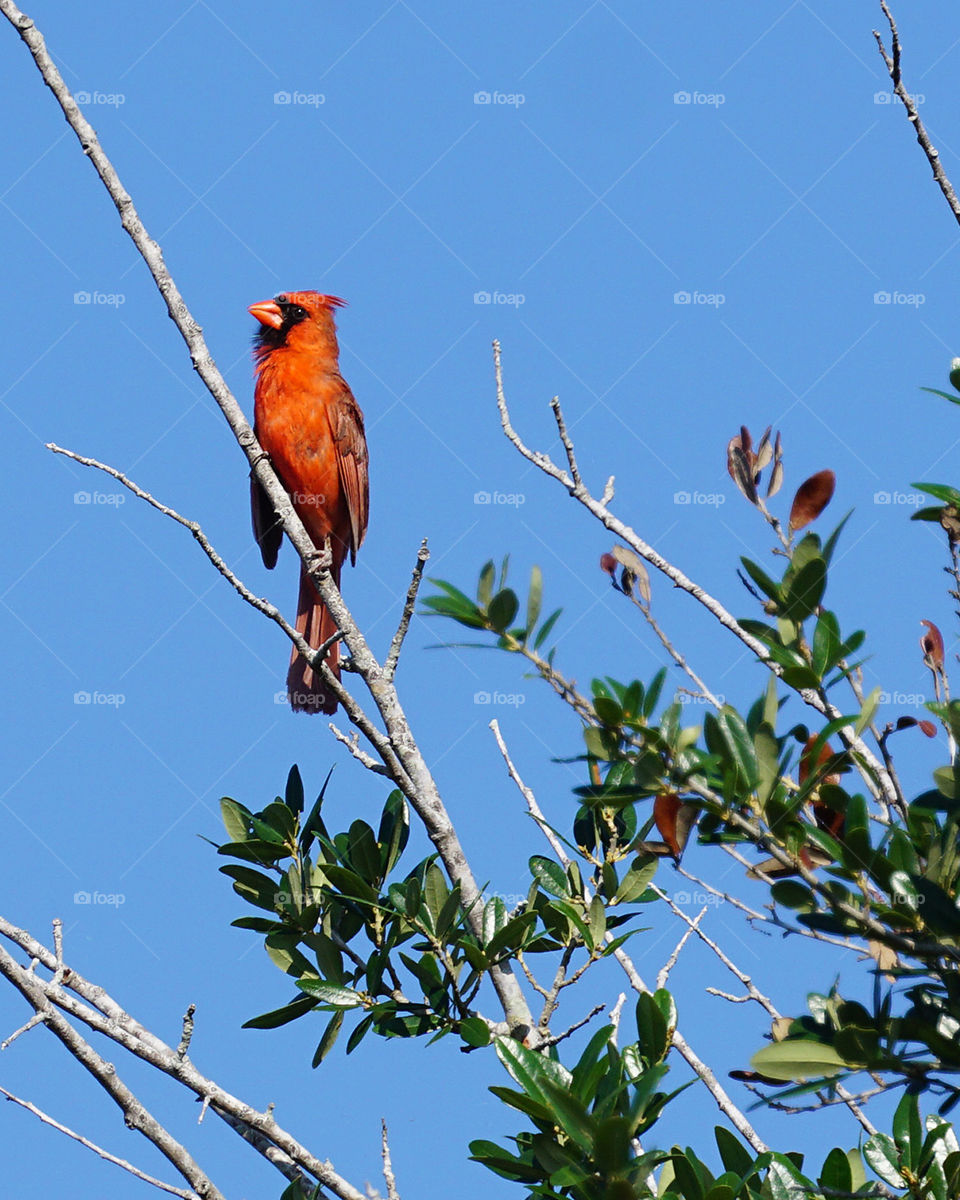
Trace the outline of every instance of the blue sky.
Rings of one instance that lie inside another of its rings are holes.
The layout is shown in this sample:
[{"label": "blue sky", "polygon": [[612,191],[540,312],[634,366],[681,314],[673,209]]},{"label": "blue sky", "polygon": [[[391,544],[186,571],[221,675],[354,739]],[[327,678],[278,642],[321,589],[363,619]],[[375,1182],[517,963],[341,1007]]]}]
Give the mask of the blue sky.
[{"label": "blue sky", "polygon": [[[500,337],[513,420],[530,445],[558,452],[547,401],[559,393],[591,487],[616,474],[618,513],[739,615],[755,615],[733,571],[740,553],[764,560],[770,539],[726,475],[724,447],[741,423],[783,431],[787,476],[780,512],[803,477],[829,465],[839,478],[830,517],[854,508],[827,597],[846,630],[870,630],[866,683],[900,695],[892,712],[913,711],[930,688],[916,642],[927,617],[955,642],[937,534],[907,521],[918,499],[911,480],[951,481],[960,428],[953,410],[917,388],[944,385],[955,341],[957,230],[897,105],[870,32],[883,18],[874,4],[626,4],[619,0],[453,6],[429,0],[284,5],[190,1],[149,5],[38,3],[29,10],[134,198],[238,399],[251,411],[248,304],[284,289],[320,288],[350,301],[339,315],[343,370],[366,414],[372,464],[370,533],[343,592],[376,649],[385,653],[421,537],[431,540],[431,573],[471,587],[484,560],[510,551],[518,581],[540,563],[548,605],[562,605],[557,661],[572,677],[653,675],[663,654],[596,566],[611,539],[513,451],[498,429],[489,342]],[[380,1115],[391,1124],[400,1191],[506,1196],[509,1187],[463,1161],[470,1137],[502,1138],[516,1127],[485,1087],[504,1082],[492,1056],[368,1040],[355,1055],[308,1067],[321,1024],[306,1019],[272,1035],[239,1030],[243,1019],[286,1000],[291,990],[250,935],[227,927],[242,910],[202,836],[218,837],[220,795],[262,808],[297,761],[312,791],[335,762],[330,820],[379,814],[385,791],[336,745],[323,722],[296,718],[275,702],[288,661],[284,639],[219,580],[187,534],[102,478],[45,451],[49,440],[112,463],[202,527],[247,584],[293,614],[297,564],[286,548],[273,575],[263,571],[248,528],[246,463],[201,384],[117,215],[14,32],[4,27],[0,226],[6,354],[0,397],[8,463],[0,481],[8,520],[0,595],[6,662],[3,912],[41,938],[63,917],[68,960],[170,1040],[188,1003],[198,1004],[194,1061],[226,1087],[260,1105],[276,1100],[278,1118],[357,1184],[376,1176]],[[455,631],[417,619],[398,676],[409,715],[479,876],[506,895],[527,891],[526,858],[543,850],[506,779],[486,722],[496,714],[521,770],[555,825],[570,821],[579,775],[551,759],[578,751],[578,723],[504,655],[428,649]],[[114,1110],[40,1030],[4,1054],[3,1083],[118,1152],[169,1177],[150,1149],[125,1138]],[[949,171],[960,176],[954,94],[960,29],[952,5],[901,11],[905,77]],[[703,985],[737,989],[720,965],[691,946],[673,975],[687,1039],[723,1071],[743,1065],[765,1030],[762,1013],[705,995]],[[763,938],[720,909],[706,923],[785,1012],[799,1011],[807,990],[858,984],[853,956],[825,958]],[[130,1183],[17,1110],[3,1109],[8,1190],[24,1192],[42,1154],[46,1183],[84,1199]],[[209,1116],[198,1135],[192,1106],[141,1070],[120,1072],[190,1143],[204,1166],[230,1195],[270,1195],[278,1178]],[[654,611],[718,694],[747,705],[765,680],[698,608],[655,578]],[[835,1135],[856,1142],[833,1114],[795,1124],[759,1112],[756,1127],[784,1148],[807,1149],[818,1163]],[[717,1115],[710,1097],[695,1088],[663,1122],[661,1140],[688,1142]],[[946,747],[901,734],[901,776],[922,789]],[[633,954],[653,977],[679,934],[660,912]],[[613,970],[570,1004],[570,1021],[623,987]],[[693,868],[728,886],[746,886],[726,859],[692,851]],[[25,1017],[19,999],[0,992],[0,1027],[9,1032]],[[77,891],[122,896],[122,904],[76,905]],[[664,887],[691,890],[663,867]],[[114,700],[79,705],[77,692]]]}]

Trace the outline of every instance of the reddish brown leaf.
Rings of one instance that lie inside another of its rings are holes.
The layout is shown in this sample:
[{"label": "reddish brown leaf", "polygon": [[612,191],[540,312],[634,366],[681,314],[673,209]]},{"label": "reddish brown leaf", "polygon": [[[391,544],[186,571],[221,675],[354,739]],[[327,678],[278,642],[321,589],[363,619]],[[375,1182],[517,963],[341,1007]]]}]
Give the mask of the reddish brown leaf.
[{"label": "reddish brown leaf", "polygon": [[653,807],[653,814],[656,828],[676,859],[679,859],[681,851],[677,836],[677,819],[681,806],[681,802],[676,794],[665,794],[656,796]]},{"label": "reddish brown leaf", "polygon": [[790,530],[797,531],[804,528],[819,516],[830,502],[834,493],[836,480],[833,470],[825,469],[811,476],[801,484],[793,500],[789,520]]},{"label": "reddish brown leaf", "polygon": [[922,732],[929,738],[935,738],[937,731],[934,722],[924,719],[917,722]]},{"label": "reddish brown leaf", "polygon": [[611,553],[604,553],[600,559],[600,569],[614,578],[617,565],[617,561]]},{"label": "reddish brown leaf", "polygon": [[679,861],[691,831],[695,827],[700,808],[696,803],[681,802],[676,794],[665,794],[656,797],[653,808],[654,821],[657,829],[675,860]]},{"label": "reddish brown leaf", "polygon": [[943,669],[945,654],[943,637],[937,626],[932,621],[922,620],[921,624],[927,627],[928,632],[921,636],[920,645],[923,652],[923,660],[925,665],[935,672],[939,672]]},{"label": "reddish brown leaf", "polygon": [[897,720],[895,726],[895,730],[898,731],[915,726],[919,723],[916,718],[909,716],[900,716]]}]

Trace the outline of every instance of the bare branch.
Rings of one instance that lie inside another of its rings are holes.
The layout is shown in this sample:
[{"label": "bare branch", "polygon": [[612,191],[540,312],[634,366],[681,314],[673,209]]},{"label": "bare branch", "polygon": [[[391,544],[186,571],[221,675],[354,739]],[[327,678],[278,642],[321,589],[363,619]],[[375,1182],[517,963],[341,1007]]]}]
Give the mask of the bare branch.
[{"label": "bare branch", "polygon": [[552,1035],[544,1039],[543,1045],[548,1046],[556,1045],[567,1038],[590,1022],[592,1018],[605,1009],[606,1005],[601,1003],[594,1006],[586,1016],[572,1025],[561,1033],[556,1035]]},{"label": "bare branch", "polygon": [[[329,557],[315,546],[293,508],[292,503],[238,403],[218,370],[197,323],[165,264],[160,246],[150,237],[116,171],[62,77],[32,19],[9,0],[0,0],[0,11],[14,25],[114,203],[124,227],[147,266],[190,353],[196,371],[224,415],[259,482],[338,628],[350,653],[356,673],[362,677],[380,713],[388,737],[375,744],[391,771],[400,763],[395,782],[405,792],[439,854],[450,880],[459,884],[471,927],[478,936],[482,934],[477,884],[435,782],[412,733],[394,687],[357,626],[329,572]],[[513,1034],[522,1038],[533,1031],[533,1019],[522,990],[512,970],[493,965],[489,975]],[[362,712],[349,702],[348,694],[338,685],[333,690],[353,721]],[[322,666],[324,681],[332,686],[333,678]],[[369,727],[360,726],[366,736],[371,736]]]},{"label": "bare branch", "polygon": [[400,621],[391,643],[384,665],[384,676],[391,681],[395,675],[404,640],[407,634],[413,614],[424,568],[429,556],[426,537],[424,538],[419,549],[415,566],[405,600]]},{"label": "bare branch", "polygon": [[46,984],[31,972],[20,967],[5,948],[0,947],[0,972],[28,1001],[46,1026],[110,1096],[123,1112],[125,1124],[143,1134],[171,1163],[198,1194],[209,1200],[224,1200],[223,1195],[196,1162],[183,1145],[176,1141],[149,1112],[120,1078],[112,1064],[103,1059],[97,1052],[54,1007],[46,990],[60,991],[58,984]]},{"label": "bare branch", "polygon": [[54,1119],[30,1102],[18,1097],[0,1086],[0,1093],[13,1102],[31,1112],[43,1122],[89,1149],[105,1160],[118,1166],[158,1189],[186,1200],[199,1200],[197,1193],[193,1190],[188,1191],[166,1183],[142,1171],[124,1159],[118,1157]]},{"label": "bare branch", "polygon": [[[698,926],[708,911],[708,906],[704,906],[696,918],[691,921],[686,917],[688,926],[666,962],[658,974],[656,982],[657,989],[665,988],[670,973],[676,964],[687,941],[694,932],[699,932]],[[668,899],[660,889],[656,889],[663,899]]]},{"label": "bare branch", "polygon": [[[528,448],[511,424],[503,383],[500,343],[493,342],[497,404],[504,433],[521,455],[559,483],[601,523],[644,559],[667,576],[676,587],[686,592],[706,608],[717,621],[751,650],[777,676],[782,675],[782,667],[773,660],[764,644],[745,630],[722,604],[645,542],[635,531],[612,513],[606,504],[595,498],[584,485],[554,463],[547,454]],[[849,725],[840,730],[841,739],[855,751],[855,760],[871,793],[883,793],[891,803],[896,801],[896,790],[883,765]],[[797,690],[803,701],[831,720],[843,715],[835,706],[821,697],[815,689],[805,688]],[[559,406],[555,400],[550,402],[556,416]]]},{"label": "bare branch", "polygon": [[529,812],[540,828],[560,862],[567,868],[571,861],[559,839],[545,819],[532,790],[525,785],[512,761],[500,730],[498,721],[494,718],[489,724],[505,762],[510,776],[517,786],[527,805]]},{"label": "bare branch", "polygon": [[381,1119],[382,1131],[382,1150],[383,1172],[387,1190],[388,1200],[400,1200],[393,1169],[388,1140],[388,1133],[386,1121]]},{"label": "bare branch", "polygon": [[943,168],[938,151],[933,145],[920,117],[915,101],[903,84],[901,70],[901,47],[897,25],[886,0],[880,0],[882,9],[888,21],[892,40],[891,46],[892,54],[888,54],[879,30],[872,31],[892,81],[894,91],[905,107],[909,121],[913,124],[916,137],[927,159],[934,177],[956,220],[960,223],[960,200]]},{"label": "bare branch", "polygon": [[[21,993],[29,985],[50,1003],[48,1011],[61,1020],[53,1008],[53,1004],[97,1032],[106,1036],[135,1056],[173,1078],[211,1106],[216,1113],[281,1170],[291,1162],[303,1173],[312,1177],[341,1200],[364,1200],[362,1193],[337,1173],[330,1162],[319,1159],[276,1123],[270,1111],[263,1113],[231,1094],[197,1070],[188,1057],[180,1058],[175,1050],[129,1015],[103,988],[84,979],[75,969],[65,967],[63,985],[58,987],[17,966],[4,949],[0,946],[0,970]],[[53,953],[26,932],[0,917],[0,932],[50,971],[56,970],[56,959]],[[12,963],[12,975],[1,969],[4,962]]]}]

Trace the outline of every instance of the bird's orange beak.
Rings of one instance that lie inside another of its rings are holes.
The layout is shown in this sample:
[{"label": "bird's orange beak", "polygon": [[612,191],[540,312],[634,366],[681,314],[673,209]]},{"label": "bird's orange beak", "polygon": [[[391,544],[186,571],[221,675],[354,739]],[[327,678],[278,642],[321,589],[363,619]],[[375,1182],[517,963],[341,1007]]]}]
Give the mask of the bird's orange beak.
[{"label": "bird's orange beak", "polygon": [[278,304],[273,300],[269,300],[252,304],[247,311],[263,324],[276,330],[280,329],[283,323],[283,314]]}]

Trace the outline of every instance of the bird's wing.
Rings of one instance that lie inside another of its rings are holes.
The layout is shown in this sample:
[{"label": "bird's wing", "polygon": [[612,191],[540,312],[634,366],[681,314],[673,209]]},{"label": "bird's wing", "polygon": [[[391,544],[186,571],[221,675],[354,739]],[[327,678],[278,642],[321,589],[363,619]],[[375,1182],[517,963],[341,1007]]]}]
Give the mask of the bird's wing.
[{"label": "bird's wing", "polygon": [[339,478],[348,509],[351,529],[350,540],[351,561],[355,562],[356,553],[364,539],[368,523],[369,503],[368,453],[364,430],[363,416],[345,380],[342,384],[342,392],[334,406],[331,423],[337,460]]},{"label": "bird's wing", "polygon": [[[252,472],[250,477],[252,522],[254,535],[259,546],[264,564],[269,570],[276,565],[283,535],[281,523],[270,499]],[[255,428],[255,436],[259,437]]]}]

